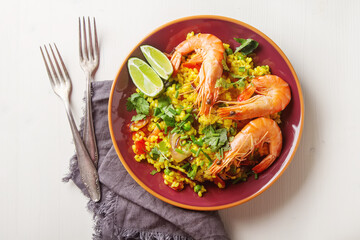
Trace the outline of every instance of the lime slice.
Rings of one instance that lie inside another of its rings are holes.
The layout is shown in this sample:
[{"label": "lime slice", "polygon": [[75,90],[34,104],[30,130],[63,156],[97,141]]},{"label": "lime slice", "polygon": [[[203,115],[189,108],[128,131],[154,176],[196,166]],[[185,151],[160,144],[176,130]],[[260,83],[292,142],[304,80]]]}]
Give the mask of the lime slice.
[{"label": "lime slice", "polygon": [[170,77],[173,72],[173,68],[171,63],[169,59],[166,56],[166,55],[159,50],[149,45],[144,45],[140,47],[140,48],[143,54],[148,62],[151,66],[157,73],[160,77],[166,80]]},{"label": "lime slice", "polygon": [[146,95],[150,97],[154,97],[155,96],[162,91],[163,87],[163,82],[153,69],[144,61],[138,58],[134,57],[128,60],[128,69],[131,77],[136,87]]}]

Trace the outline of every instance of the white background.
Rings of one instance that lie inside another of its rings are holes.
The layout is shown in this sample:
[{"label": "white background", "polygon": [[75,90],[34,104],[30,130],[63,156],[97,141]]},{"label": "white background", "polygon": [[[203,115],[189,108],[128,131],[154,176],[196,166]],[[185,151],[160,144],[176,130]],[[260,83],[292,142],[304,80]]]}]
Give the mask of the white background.
[{"label": "white background", "polygon": [[60,179],[68,172],[68,159],[74,152],[70,131],[62,103],[52,92],[39,49],[40,44],[56,42],[70,73],[73,83],[72,102],[77,122],[82,114],[82,97],[85,85],[84,76],[78,61],[78,16],[95,16],[101,43],[101,64],[95,80],[113,79],[120,65],[133,46],[153,29],[169,21],[186,16],[202,14],[222,15],[243,21],[257,28],[275,41],[288,57],[299,77],[305,99],[305,120],[302,140],[293,161],[283,175],[272,187],[256,198],[245,204],[220,212],[231,239],[360,239],[360,157],[359,153],[360,83],[359,75],[360,31],[360,1],[326,1],[322,0],[302,1],[229,1],[162,0],[96,1],[74,0],[52,1],[46,0],[36,1],[15,0],[1,1],[0,16],[0,155],[1,167],[0,180],[0,239],[90,239],[93,231],[92,217],[85,208],[87,200],[73,184],[63,184]]}]

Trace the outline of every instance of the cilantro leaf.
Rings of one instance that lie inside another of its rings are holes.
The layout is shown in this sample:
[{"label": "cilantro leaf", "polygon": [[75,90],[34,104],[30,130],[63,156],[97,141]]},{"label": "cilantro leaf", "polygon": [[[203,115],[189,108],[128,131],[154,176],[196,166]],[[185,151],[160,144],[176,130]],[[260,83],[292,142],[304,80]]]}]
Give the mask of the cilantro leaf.
[{"label": "cilantro leaf", "polygon": [[175,127],[175,119],[172,117],[170,117],[166,115],[165,114],[163,118],[162,118],[167,126],[170,127]]},{"label": "cilantro leaf", "polygon": [[169,104],[170,106],[171,100],[168,96],[164,96],[164,95],[158,98],[158,107],[161,109],[167,107]]},{"label": "cilantro leaf", "polygon": [[234,40],[241,44],[239,47],[237,47],[234,53],[241,51],[243,54],[247,55],[251,53],[258,47],[259,43],[256,41],[252,39],[248,39],[234,38]]},{"label": "cilantro leaf", "polygon": [[151,158],[155,160],[159,159],[161,153],[157,147],[155,147],[151,149],[150,153],[149,153]]},{"label": "cilantro leaf", "polygon": [[212,125],[209,125],[209,126],[203,129],[203,134],[205,135],[204,140],[204,141],[210,148],[212,152],[216,152],[217,151],[228,144],[228,141],[227,132],[226,128],[216,129],[216,131]]},{"label": "cilantro leaf", "polygon": [[230,75],[234,78],[240,79],[238,81],[231,83],[226,82],[226,80],[222,78],[218,79],[216,82],[215,87],[221,87],[225,89],[228,89],[233,86],[233,87],[237,87],[234,85],[238,85],[240,88],[245,86],[245,82],[244,82],[246,78],[244,77],[239,76],[234,74]]},{"label": "cilantro leaf", "polygon": [[164,141],[162,141],[157,145],[159,145],[159,149],[163,154],[167,154],[169,151],[169,149]]},{"label": "cilantro leaf", "polygon": [[138,121],[143,119],[147,117],[146,116],[145,114],[137,114],[139,115],[134,115],[131,120],[132,121]]},{"label": "cilantro leaf", "polygon": [[221,146],[223,146],[226,142],[228,140],[227,136],[227,132],[226,128],[221,128],[223,129],[219,129],[216,131],[219,135],[220,133],[218,144]]},{"label": "cilantro leaf", "polygon": [[135,111],[139,114],[149,115],[149,110],[150,106],[148,102],[144,97],[144,96],[138,93],[135,93],[131,95],[127,100],[126,106],[128,111],[137,110]]},{"label": "cilantro leaf", "polygon": [[149,115],[149,104],[144,98],[140,98],[140,97],[136,99],[136,105],[135,103],[136,111],[138,114],[142,114]]}]

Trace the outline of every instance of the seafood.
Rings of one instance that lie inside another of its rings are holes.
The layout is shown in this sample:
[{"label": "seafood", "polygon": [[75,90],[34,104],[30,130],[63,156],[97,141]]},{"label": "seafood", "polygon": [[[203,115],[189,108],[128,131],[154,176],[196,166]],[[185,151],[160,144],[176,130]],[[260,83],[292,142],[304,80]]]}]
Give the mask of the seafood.
[{"label": "seafood", "polygon": [[291,94],[289,86],[284,80],[277,76],[273,75],[267,75],[263,76],[260,76],[253,79],[251,84],[253,84],[255,88],[256,95],[244,101],[224,102],[233,106],[224,107],[217,110],[218,115],[223,118],[226,119],[242,120],[247,119],[265,116],[282,111],[288,104],[291,99]]},{"label": "seafood", "polygon": [[262,172],[269,167],[280,154],[282,146],[282,134],[280,128],[274,120],[267,118],[262,117],[251,121],[238,133],[230,144],[231,150],[227,151],[224,156],[223,160],[216,159],[207,171],[211,175],[215,175],[222,171],[225,168],[235,161],[241,162],[245,160],[256,149],[262,149],[265,143],[269,145],[269,152],[267,156],[258,164],[252,168],[253,172],[258,173]]},{"label": "seafood", "polygon": [[218,97],[219,89],[215,88],[216,82],[222,75],[223,69],[222,62],[224,55],[224,49],[222,41],[212,34],[198,34],[189,38],[181,43],[176,47],[171,59],[171,62],[174,68],[174,73],[175,75],[180,66],[182,56],[194,51],[197,53],[197,57],[189,62],[202,62],[198,77],[199,79],[199,83],[196,88],[198,94],[195,102],[199,107],[199,115],[203,114],[208,115],[210,112]]},{"label": "seafood", "polygon": [[126,106],[129,111],[136,111],[137,115],[132,117],[133,123],[129,124],[133,142],[131,148],[135,155],[134,160],[138,162],[146,162],[155,168],[150,175],[162,175],[165,185],[176,191],[180,191],[190,187],[201,198],[207,191],[206,183],[211,182],[219,188],[225,188],[228,182],[234,184],[247,181],[250,176],[258,180],[258,174],[270,167],[279,156],[282,148],[282,134],[278,125],[281,121],[281,114],[272,114],[283,110],[290,103],[291,95],[289,85],[279,77],[272,75],[268,65],[257,66],[253,61],[247,44],[255,42],[251,39],[241,39],[241,49],[249,50],[245,52],[233,50],[229,44],[223,42],[215,36],[210,34],[196,34],[189,32],[186,40],[180,43],[171,54],[166,55],[173,66],[173,75],[171,79],[165,82],[163,91],[152,98],[139,88],[128,98]]}]

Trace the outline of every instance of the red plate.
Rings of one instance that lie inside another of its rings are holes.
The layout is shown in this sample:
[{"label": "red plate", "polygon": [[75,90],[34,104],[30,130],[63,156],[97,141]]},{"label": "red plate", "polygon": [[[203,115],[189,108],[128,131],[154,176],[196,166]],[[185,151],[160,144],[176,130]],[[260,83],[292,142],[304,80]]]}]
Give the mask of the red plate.
[{"label": "red plate", "polygon": [[[121,66],[112,87],[110,95],[108,113],[109,126],[113,144],[122,163],[129,173],[136,181],[140,185],[150,193],[165,202],[184,208],[198,210],[217,210],[239,205],[259,195],[272,185],[286,169],[292,159],[299,144],[303,126],[304,114],[304,106],[301,88],[294,70],[286,56],[274,42],[264,34],[255,28],[237,20],[218,16],[193,16],[175,20],[156,29],[135,46]],[[212,184],[206,185],[207,191],[201,199],[188,187],[180,192],[174,191],[164,184],[161,174],[151,175],[150,172],[154,169],[150,164],[136,162],[131,146],[133,142],[127,125],[133,114],[127,111],[125,104],[128,97],[135,92],[135,87],[131,81],[126,65],[128,58],[136,56],[143,59],[139,46],[146,44],[151,45],[165,52],[169,53],[181,42],[185,39],[187,33],[192,31],[199,33],[210,33],[218,37],[225,43],[230,44],[233,49],[240,44],[235,42],[234,37],[254,39],[260,43],[253,60],[256,65],[269,65],[272,73],[284,79],[290,86],[292,94],[291,101],[282,114],[282,122],[280,126],[283,134],[283,149],[278,159],[256,180],[251,177],[246,182],[233,185],[229,184],[225,189],[220,189]]]}]

